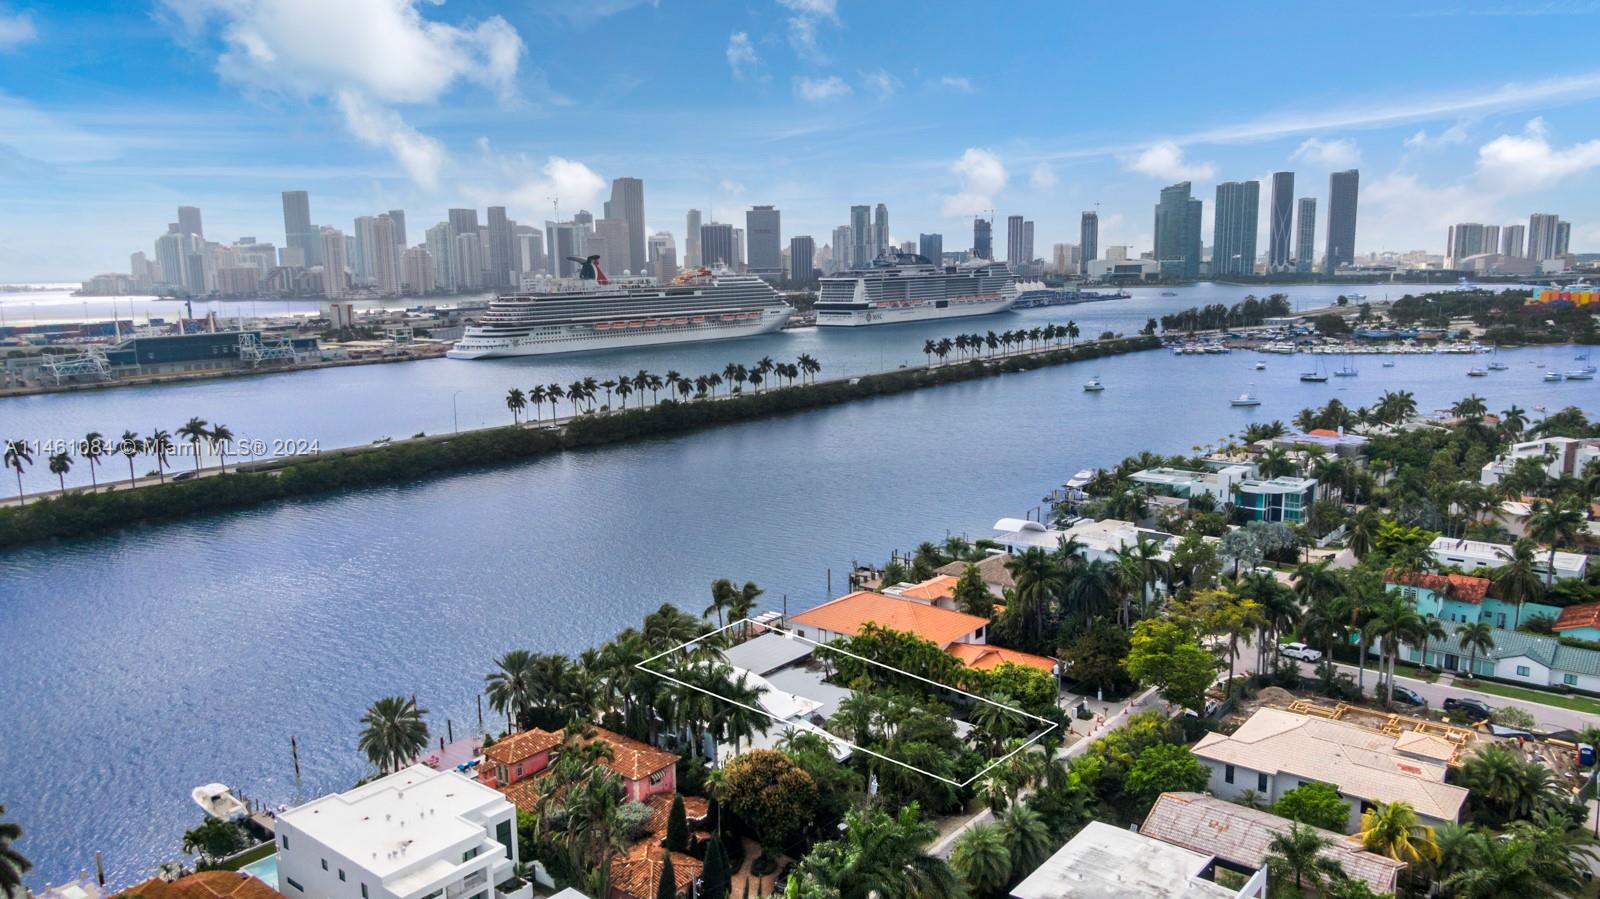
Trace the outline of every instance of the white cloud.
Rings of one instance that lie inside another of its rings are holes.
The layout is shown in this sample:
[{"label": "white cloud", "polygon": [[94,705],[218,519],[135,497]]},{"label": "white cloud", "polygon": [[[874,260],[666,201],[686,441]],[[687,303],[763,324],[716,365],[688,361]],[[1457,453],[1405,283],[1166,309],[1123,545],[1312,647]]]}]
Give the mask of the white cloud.
[{"label": "white cloud", "polygon": [[0,6],[0,52],[37,39],[37,31],[31,15],[25,12],[13,14],[6,11],[5,7]]},{"label": "white cloud", "polygon": [[821,102],[845,96],[852,92],[851,87],[836,75],[823,78],[802,77],[795,79],[795,91],[800,98],[809,102]]},{"label": "white cloud", "polygon": [[1460,222],[1499,221],[1493,199],[1476,190],[1460,185],[1432,186],[1420,182],[1414,174],[1393,173],[1363,185],[1360,194],[1360,230],[1358,234],[1358,247],[1380,247],[1398,249],[1441,247],[1448,226]]},{"label": "white cloud", "polygon": [[1522,135],[1502,135],[1479,148],[1477,176],[1487,187],[1510,193],[1543,189],[1600,166],[1600,140],[1592,140],[1561,149],[1551,146],[1546,125],[1540,117],[1528,121]]},{"label": "white cloud", "polygon": [[829,60],[817,47],[817,25],[822,22],[828,22],[837,26],[839,22],[836,0],[778,0],[779,5],[795,13],[787,20],[789,45],[799,56],[816,63],[825,63]]},{"label": "white cloud", "polygon": [[525,47],[516,30],[499,15],[459,26],[425,19],[415,0],[161,0],[192,32],[200,33],[214,23],[224,48],[217,58],[218,74],[251,90],[274,89],[332,101],[343,113],[347,129],[365,143],[386,146],[419,184],[433,185],[447,157],[442,145],[409,127],[393,106],[434,103],[459,84],[475,84],[508,99],[514,94],[517,72]]},{"label": "white cloud", "polygon": [[747,188],[741,183],[725,178],[719,182],[719,188],[722,192],[730,194],[736,197],[743,195]]},{"label": "white cloud", "polygon": [[972,83],[967,77],[959,76],[945,75],[940,78],[939,83],[942,86],[963,93],[972,93],[974,89]]},{"label": "white cloud", "polygon": [[950,172],[957,176],[960,183],[956,193],[943,197],[942,212],[945,217],[961,217],[991,211],[994,207],[994,197],[1005,188],[1009,176],[1002,162],[991,150],[970,147],[950,167]]},{"label": "white cloud", "polygon": [[1345,169],[1357,165],[1360,160],[1360,153],[1354,142],[1347,139],[1338,139],[1324,140],[1316,138],[1306,138],[1290,156],[1290,160],[1302,160],[1332,169]]},{"label": "white cloud", "polygon": [[1407,149],[1414,150],[1434,146],[1464,143],[1468,138],[1468,130],[1466,121],[1458,121],[1435,136],[1429,135],[1425,129],[1421,129],[1403,141],[1403,146]]},{"label": "white cloud", "polygon": [[726,57],[735,78],[742,78],[760,62],[747,32],[735,32],[730,35],[726,51]]},{"label": "white cloud", "polygon": [[1036,190],[1043,192],[1050,192],[1058,185],[1058,179],[1053,169],[1045,162],[1039,162],[1032,170],[1030,174],[1030,185]]},{"label": "white cloud", "polygon": [[881,69],[872,72],[863,73],[862,77],[867,89],[877,96],[881,100],[886,100],[892,97],[897,91],[901,84],[899,80],[885,70]]},{"label": "white cloud", "polygon": [[542,163],[523,154],[497,154],[485,137],[477,141],[482,154],[481,163],[475,170],[486,176],[484,183],[466,186],[462,189],[471,201],[480,205],[487,203],[506,203],[516,211],[516,217],[538,221],[553,215],[552,200],[559,203],[564,219],[579,209],[594,209],[602,191],[606,188],[606,181],[582,162],[556,156],[547,157]]},{"label": "white cloud", "polygon": [[1136,155],[1124,160],[1124,166],[1127,170],[1166,180],[1207,180],[1215,174],[1215,166],[1208,162],[1190,163],[1185,157],[1185,150],[1173,141],[1160,141],[1145,148]]}]

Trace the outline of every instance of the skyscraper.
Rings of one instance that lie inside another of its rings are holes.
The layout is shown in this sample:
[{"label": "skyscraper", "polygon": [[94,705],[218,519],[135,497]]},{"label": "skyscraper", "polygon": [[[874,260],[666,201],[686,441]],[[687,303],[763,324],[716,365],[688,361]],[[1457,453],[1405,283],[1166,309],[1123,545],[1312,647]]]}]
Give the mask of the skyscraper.
[{"label": "skyscraper", "polygon": [[519,283],[515,253],[513,224],[508,220],[504,206],[492,206],[487,208],[488,251],[490,276],[484,287],[509,288]]},{"label": "skyscraper", "polygon": [[455,244],[453,232],[447,222],[441,222],[426,230],[426,243],[432,259],[436,285],[440,290],[453,291],[457,289]]},{"label": "skyscraper", "polygon": [[873,250],[874,258],[880,256],[888,249],[890,242],[890,236],[887,207],[882,202],[876,205],[873,229]]},{"label": "skyscraper", "polygon": [[372,216],[360,216],[354,219],[352,232],[354,247],[354,253],[348,261],[355,281],[359,285],[363,285],[371,281],[373,276],[372,269],[369,259],[372,245],[376,238],[376,218]]},{"label": "skyscraper", "polygon": [[748,270],[745,254],[745,229],[734,227],[732,231],[732,239],[734,260],[732,264],[734,270],[742,273]]},{"label": "skyscraper", "polygon": [[992,233],[992,224],[991,220],[975,216],[973,230],[973,255],[980,259],[993,260]]},{"label": "skyscraper", "polygon": [[380,295],[394,295],[400,292],[401,277],[398,244],[394,239],[393,222],[386,213],[373,219],[371,238],[366,251],[370,279]]},{"label": "skyscraper", "polygon": [[605,218],[620,219],[626,223],[626,238],[624,247],[612,246],[613,264],[637,274],[643,274],[647,263],[643,183],[641,179],[634,177],[620,177],[613,180],[610,200],[606,202]]},{"label": "skyscraper", "polygon": [[460,268],[457,273],[458,286],[462,289],[475,289],[487,286],[484,279],[485,271],[482,261],[483,251],[483,241],[478,229],[456,235],[456,254]]},{"label": "skyscraper", "polygon": [[533,274],[546,269],[546,258],[542,234],[539,229],[528,225],[517,225],[513,231],[516,244],[516,253],[519,275]]},{"label": "skyscraper", "polygon": [[569,258],[583,253],[585,249],[585,231],[574,221],[556,222],[547,220],[545,224],[546,236],[545,242],[549,255],[549,272],[554,276],[560,278],[570,278],[576,275],[578,268]]},{"label": "skyscraper", "polygon": [[1527,257],[1538,262],[1555,256],[1556,233],[1559,217],[1554,214],[1535,213],[1531,215],[1527,229]]},{"label": "skyscraper", "polygon": [[1294,267],[1294,256],[1292,252],[1294,191],[1294,172],[1273,173],[1269,228],[1268,273],[1290,272]]},{"label": "skyscraper", "polygon": [[1094,211],[1086,211],[1082,213],[1080,224],[1079,265],[1080,274],[1087,275],[1089,262],[1098,258],[1098,214]]},{"label": "skyscraper", "polygon": [[677,272],[675,243],[672,235],[668,232],[662,231],[654,234],[647,238],[647,262],[650,272],[659,282],[666,283],[676,276]]},{"label": "skyscraper", "polygon": [[1480,223],[1460,223],[1449,227],[1447,232],[1446,263],[1448,267],[1459,267],[1462,260],[1469,256],[1483,252],[1485,239],[1484,226]]},{"label": "skyscraper", "polygon": [[731,268],[735,267],[738,260],[735,249],[734,230],[731,225],[712,222],[702,226],[700,236],[701,253],[706,265],[713,266],[720,264]]},{"label": "skyscraper", "polygon": [[431,252],[424,246],[405,248],[401,258],[402,283],[405,290],[420,293],[427,293],[436,289],[437,275]]},{"label": "skyscraper", "polygon": [[452,232],[451,237],[454,245],[451,249],[455,256],[453,268],[457,289],[474,288],[482,285],[482,263],[478,257],[467,257],[462,255],[463,242],[459,238],[469,235],[475,237],[471,244],[472,248],[481,251],[481,241],[477,239],[479,226],[476,209],[453,208],[447,211],[448,222]]},{"label": "skyscraper", "polygon": [[1201,248],[1200,219],[1203,211],[1201,201],[1190,198],[1191,184],[1186,181],[1162,189],[1155,211],[1154,236],[1155,242],[1154,253],[1164,275],[1186,278],[1198,278]]},{"label": "skyscraper", "polygon": [[1507,256],[1522,257],[1524,253],[1526,226],[1518,224],[1504,226],[1501,230],[1501,238],[1500,253]]},{"label": "skyscraper", "polygon": [[1028,260],[1024,257],[1024,247],[1025,237],[1024,232],[1025,218],[1020,215],[1010,215],[1007,220],[1007,252],[1006,259],[1007,263],[1014,267],[1022,264]]},{"label": "skyscraper", "polygon": [[1359,172],[1355,169],[1330,173],[1326,247],[1323,264],[1325,274],[1333,275],[1340,266],[1353,264],[1356,235],[1359,185]]},{"label": "skyscraper", "polygon": [[854,241],[852,230],[849,225],[842,225],[834,228],[832,235],[832,247],[831,272],[844,271],[849,270],[853,264],[852,256]]},{"label": "skyscraper", "polygon": [[746,229],[748,252],[748,269],[757,274],[776,276],[782,275],[781,220],[780,211],[769,205],[761,206],[757,205],[746,212]]},{"label": "skyscraper", "polygon": [[1559,257],[1567,255],[1569,251],[1570,235],[1570,223],[1563,220],[1558,222],[1556,227],[1555,248],[1554,256]]},{"label": "skyscraper", "polygon": [[700,240],[701,228],[701,212],[696,209],[689,209],[686,218],[686,233],[684,263],[685,267],[692,268],[703,265]]},{"label": "skyscraper", "polygon": [[1254,273],[1258,229],[1259,181],[1226,182],[1217,184],[1211,271],[1212,275],[1248,276]]},{"label": "skyscraper", "polygon": [[405,211],[397,209],[391,209],[386,213],[390,219],[395,239],[395,244],[403,248],[409,246],[407,237]]},{"label": "skyscraper", "polygon": [[873,234],[871,219],[871,207],[864,205],[852,205],[850,225],[853,242],[850,257],[852,266],[862,267],[871,261],[876,255],[872,248]]},{"label": "skyscraper", "polygon": [[347,267],[346,236],[336,228],[324,227],[319,234],[321,249],[323,289],[323,295],[328,298],[342,298],[348,291],[347,276]]},{"label": "skyscraper", "polygon": [[1313,271],[1315,259],[1316,199],[1311,197],[1298,199],[1297,218],[1297,232],[1295,270],[1301,273],[1309,273]]},{"label": "skyscraper", "polygon": [[602,255],[601,268],[610,275],[620,276],[625,272],[634,273],[633,269],[626,267],[627,247],[629,238],[627,221],[619,218],[603,218],[595,220],[593,233],[589,238],[589,244],[583,255]]},{"label": "skyscraper", "polygon": [[177,211],[179,228],[181,233],[204,237],[201,217],[201,211],[198,207],[188,206],[179,206]]},{"label": "skyscraper", "polygon": [[1023,264],[1031,264],[1036,257],[1034,247],[1034,237],[1035,223],[1030,220],[1024,222],[1023,229]]},{"label": "skyscraper", "polygon": [[918,253],[935,265],[942,265],[943,250],[942,245],[942,234],[937,233],[919,234]]},{"label": "skyscraper", "polygon": [[296,247],[302,251],[306,266],[321,265],[321,239],[317,229],[312,225],[309,210],[309,194],[305,191],[284,191],[282,195],[282,201],[285,231],[285,246]]},{"label": "skyscraper", "polygon": [[803,235],[790,238],[788,282],[794,285],[808,284],[812,281],[815,253],[815,246],[813,238]]}]

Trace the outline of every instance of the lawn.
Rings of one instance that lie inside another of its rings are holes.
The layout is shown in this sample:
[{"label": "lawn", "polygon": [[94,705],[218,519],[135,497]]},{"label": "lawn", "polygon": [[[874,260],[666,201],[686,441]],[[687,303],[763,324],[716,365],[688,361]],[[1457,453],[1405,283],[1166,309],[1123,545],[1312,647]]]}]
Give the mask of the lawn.
[{"label": "lawn", "polygon": [[1523,688],[1484,680],[1475,681],[1470,687],[1458,679],[1454,681],[1456,686],[1491,694],[1593,714],[1600,715],[1600,701],[1585,696],[1575,695],[1565,695],[1557,693]]}]

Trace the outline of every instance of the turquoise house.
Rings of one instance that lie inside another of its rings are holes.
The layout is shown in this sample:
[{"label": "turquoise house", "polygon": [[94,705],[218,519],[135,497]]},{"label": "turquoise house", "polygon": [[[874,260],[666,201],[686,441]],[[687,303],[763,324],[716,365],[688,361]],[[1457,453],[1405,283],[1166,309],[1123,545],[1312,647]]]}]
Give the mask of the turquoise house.
[{"label": "turquoise house", "polygon": [[[1404,576],[1389,571],[1384,580],[1391,591],[1399,592],[1412,602],[1420,613],[1446,622],[1457,623],[1487,621],[1496,628],[1514,629],[1517,623],[1536,615],[1546,615],[1554,619],[1565,612],[1562,608],[1536,603],[1523,603],[1519,619],[1516,604],[1488,594],[1491,584],[1489,579],[1457,574],[1420,574]],[[1600,636],[1600,626],[1593,631]]]},{"label": "turquoise house", "polygon": [[1570,606],[1560,610],[1555,622],[1553,630],[1560,636],[1600,642],[1600,602]]}]

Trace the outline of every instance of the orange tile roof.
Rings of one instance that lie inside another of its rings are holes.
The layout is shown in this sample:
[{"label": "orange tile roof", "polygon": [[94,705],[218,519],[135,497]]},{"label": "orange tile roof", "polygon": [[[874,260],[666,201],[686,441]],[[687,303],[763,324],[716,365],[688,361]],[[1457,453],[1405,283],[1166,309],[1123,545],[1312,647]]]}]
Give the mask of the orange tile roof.
[{"label": "orange tile roof", "polygon": [[1580,628],[1600,628],[1600,602],[1593,602],[1563,608],[1553,626],[1554,630],[1559,631]]},{"label": "orange tile roof", "polygon": [[1427,589],[1436,593],[1443,593],[1453,599],[1476,604],[1481,602],[1487,594],[1491,583],[1488,579],[1458,574],[1445,575],[1421,573],[1403,576],[1393,570],[1385,571],[1385,582],[1391,584],[1400,584]]},{"label": "orange tile roof", "polygon": [[950,575],[937,575],[932,578],[901,591],[898,595],[904,597],[929,601],[934,601],[946,597],[953,597],[958,578]]},{"label": "orange tile roof", "polygon": [[503,739],[484,749],[483,756],[490,761],[502,764],[513,764],[559,746],[563,740],[561,734],[548,732],[538,728],[534,728]]},{"label": "orange tile roof", "polygon": [[1337,431],[1332,429],[1322,428],[1315,428],[1306,432],[1306,435],[1324,437],[1339,437],[1342,435]]},{"label": "orange tile roof", "polygon": [[965,643],[955,643],[948,648],[948,653],[962,662],[966,667],[981,670],[992,670],[1006,663],[1035,668],[1048,673],[1054,673],[1056,662],[1050,658],[990,645]]},{"label": "orange tile roof", "polygon": [[143,899],[233,899],[283,899],[282,895],[254,877],[231,871],[207,871],[190,874],[170,882],[155,877],[115,896],[124,899],[137,896]]},{"label": "orange tile roof", "polygon": [[972,632],[989,625],[987,619],[941,608],[916,601],[865,591],[857,591],[790,617],[791,622],[851,636],[858,634],[868,622],[885,628],[910,633],[928,640],[943,648]]},{"label": "orange tile roof", "polygon": [[520,811],[535,812],[539,794],[538,785],[553,773],[553,768],[547,768],[532,777],[526,777],[508,786],[499,786],[495,787]]},{"label": "orange tile roof", "polygon": [[678,755],[653,748],[647,744],[599,727],[587,726],[577,742],[585,746],[600,740],[607,741],[612,751],[612,759],[601,761],[604,766],[630,781],[638,780],[663,769],[676,765],[680,759]]},{"label": "orange tile roof", "polygon": [[[649,832],[663,838],[666,833],[671,810],[676,794],[658,793],[647,798],[646,803],[650,808],[652,813],[646,824]],[[691,823],[703,822],[709,812],[709,801],[703,797],[683,796],[686,820]]]},{"label": "orange tile roof", "polygon": [[[651,899],[656,896],[667,851],[651,839],[636,843],[627,854],[614,857],[611,870],[611,888],[637,899]],[[671,856],[676,889],[679,894],[685,891],[703,874],[703,863],[688,854],[673,852]]]}]

